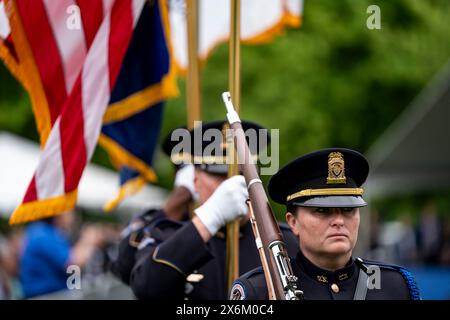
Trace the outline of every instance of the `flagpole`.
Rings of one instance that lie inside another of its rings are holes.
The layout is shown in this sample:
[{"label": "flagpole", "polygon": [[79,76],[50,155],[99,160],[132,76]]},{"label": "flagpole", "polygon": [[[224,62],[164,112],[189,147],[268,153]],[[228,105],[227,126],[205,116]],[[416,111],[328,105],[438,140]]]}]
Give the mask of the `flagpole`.
[{"label": "flagpole", "polygon": [[[235,107],[236,112],[240,113],[240,0],[230,0],[230,20],[229,55],[229,90],[231,94],[232,101]],[[238,220],[231,223],[227,224],[227,234],[226,243],[227,247],[226,266],[227,276],[226,274],[228,292],[230,290],[234,280],[238,278],[239,274],[239,233],[240,221]],[[235,152],[232,153],[233,161],[229,166],[228,177],[239,174],[237,160],[237,156]]]},{"label": "flagpole", "polygon": [[[202,119],[201,112],[200,85],[200,69],[198,55],[198,48],[199,20],[198,18],[199,14],[199,0],[186,0],[186,15],[187,31],[188,53],[188,61],[186,83],[187,128],[190,130],[194,128],[195,121],[199,121]],[[193,201],[188,204],[188,210],[191,218],[194,217],[194,210],[196,206],[195,202]]]},{"label": "flagpole", "polygon": [[230,0],[231,4],[230,21],[230,29],[229,52],[229,88],[233,104],[234,104],[236,112],[239,114],[240,112],[240,0]]},{"label": "flagpole", "polygon": [[199,32],[198,17],[199,7],[198,0],[186,0],[186,13],[188,45],[188,56],[187,79],[186,83],[187,115],[187,127],[191,130],[194,126],[194,121],[198,121],[201,120],[200,82],[200,73],[198,55],[198,36]]}]

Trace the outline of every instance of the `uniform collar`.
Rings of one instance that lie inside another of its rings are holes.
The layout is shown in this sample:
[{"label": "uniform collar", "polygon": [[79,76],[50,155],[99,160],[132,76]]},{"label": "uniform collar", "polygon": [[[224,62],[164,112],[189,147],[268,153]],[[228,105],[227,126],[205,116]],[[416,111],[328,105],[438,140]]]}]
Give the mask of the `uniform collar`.
[{"label": "uniform collar", "polygon": [[331,271],[320,268],[316,266],[304,256],[300,249],[296,260],[299,266],[308,276],[317,281],[321,283],[339,283],[347,280],[351,278],[355,272],[356,267],[353,258],[351,258],[344,268],[339,269],[335,271]]}]

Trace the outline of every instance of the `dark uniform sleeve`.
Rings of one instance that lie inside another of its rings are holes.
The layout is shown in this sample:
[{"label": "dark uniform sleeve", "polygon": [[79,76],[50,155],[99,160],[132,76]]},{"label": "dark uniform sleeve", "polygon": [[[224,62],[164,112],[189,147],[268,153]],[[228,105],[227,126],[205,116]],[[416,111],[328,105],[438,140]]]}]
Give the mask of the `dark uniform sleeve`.
[{"label": "dark uniform sleeve", "polygon": [[236,280],[234,282],[229,294],[229,300],[268,300],[268,295],[267,286],[265,281],[264,272],[262,267],[258,267],[246,273],[240,277]]},{"label": "dark uniform sleeve", "polygon": [[131,274],[131,287],[137,298],[142,299],[173,298],[183,299],[185,294],[186,277],[210,260],[212,256],[208,247],[203,240],[192,222],[187,222],[184,226],[168,235],[169,231],[164,228],[156,228],[151,235],[155,241],[148,241],[149,245],[139,250],[136,255],[136,263]]},{"label": "dark uniform sleeve", "polygon": [[137,247],[144,236],[144,232],[145,228],[159,220],[165,218],[165,213],[161,210],[148,210],[139,216],[132,219],[125,229],[121,232],[121,239],[117,248],[117,257],[112,262],[110,267],[113,274],[126,284],[129,285],[131,272],[135,262],[135,255],[137,251]]}]

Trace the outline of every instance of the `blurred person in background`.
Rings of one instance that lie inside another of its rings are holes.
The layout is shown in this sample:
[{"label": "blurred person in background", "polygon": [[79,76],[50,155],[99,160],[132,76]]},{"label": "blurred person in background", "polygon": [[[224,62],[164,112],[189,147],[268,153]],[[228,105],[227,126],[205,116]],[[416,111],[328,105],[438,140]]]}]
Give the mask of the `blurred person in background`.
[{"label": "blurred person in background", "polygon": [[8,244],[6,238],[0,235],[0,300],[10,299],[11,293],[10,282],[9,280],[8,271],[11,267],[10,263],[11,259],[10,258],[10,252]]},{"label": "blurred person in background", "polygon": [[401,235],[399,241],[397,245],[397,249],[398,257],[400,264],[404,264],[409,265],[417,262],[418,256],[418,252],[416,235],[411,217],[411,215],[405,212],[400,218],[401,228],[402,226]]},{"label": "blurred person in background", "polygon": [[66,273],[68,265],[76,265],[81,268],[85,266],[95,250],[101,246],[104,241],[104,237],[101,230],[95,226],[85,226],[81,229],[79,239],[74,246],[70,246],[69,235],[75,222],[75,216],[73,211],[69,211],[57,216],[33,222],[27,225],[25,232],[23,251],[20,262],[20,279],[23,289],[24,297],[28,298],[61,290],[67,289],[67,281],[69,274]]},{"label": "blurred person in background", "polygon": [[435,205],[430,201],[424,208],[421,214],[419,228],[419,240],[421,256],[424,263],[430,264],[434,264],[438,263],[441,243],[442,237],[442,225],[439,219],[437,209]]},{"label": "blurred person in background", "polygon": [[21,250],[23,235],[22,230],[14,230],[4,237],[0,235],[0,300],[9,299],[20,299],[22,296],[22,292],[20,283],[18,279],[19,267],[19,258]]},{"label": "blurred person in background", "polygon": [[104,240],[100,250],[95,250],[95,252],[87,265],[86,264],[84,275],[88,274],[92,276],[96,276],[107,273],[110,271],[112,260],[111,258],[117,256],[117,239],[119,239],[122,226],[121,224],[117,224],[115,223],[104,223],[98,226],[101,231]]},{"label": "blurred person in background", "polygon": [[440,255],[440,264],[448,266],[450,266],[450,219],[449,215],[447,215],[444,221],[443,226],[443,233],[441,250]]},{"label": "blurred person in background", "polygon": [[370,235],[369,250],[376,250],[380,245],[379,240],[380,226],[380,222],[379,211],[376,209],[372,207],[370,213]]}]

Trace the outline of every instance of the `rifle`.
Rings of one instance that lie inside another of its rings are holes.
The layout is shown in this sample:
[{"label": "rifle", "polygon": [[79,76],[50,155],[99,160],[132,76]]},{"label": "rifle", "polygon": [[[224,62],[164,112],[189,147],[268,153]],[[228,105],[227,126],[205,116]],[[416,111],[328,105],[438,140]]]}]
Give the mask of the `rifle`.
[{"label": "rifle", "polygon": [[227,110],[227,118],[234,135],[235,141],[235,146],[240,164],[248,187],[250,202],[251,221],[256,243],[260,256],[267,284],[269,296],[270,300],[293,300],[302,299],[303,295],[302,291],[298,290],[296,285],[297,277],[293,275],[292,269],[283,238],[278,225],[275,219],[263,186],[258,174],[256,166],[253,162],[241,123],[239,116],[233,106],[229,92],[223,92],[222,97]]}]

